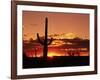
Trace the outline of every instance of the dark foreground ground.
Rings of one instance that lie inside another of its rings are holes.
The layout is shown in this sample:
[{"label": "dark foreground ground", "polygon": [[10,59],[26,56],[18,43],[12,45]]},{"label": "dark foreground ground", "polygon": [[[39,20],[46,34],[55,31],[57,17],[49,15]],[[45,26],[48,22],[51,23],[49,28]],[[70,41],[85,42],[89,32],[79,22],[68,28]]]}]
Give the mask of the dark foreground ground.
[{"label": "dark foreground ground", "polygon": [[58,57],[56,56],[52,58],[50,56],[47,61],[48,62],[44,62],[43,59],[44,58],[29,58],[23,57],[23,66],[24,70],[26,68],[40,68],[53,67],[63,67],[67,66],[65,67],[70,66],[84,66],[89,65],[89,56],[78,56],[80,57],[76,56],[62,56]]}]

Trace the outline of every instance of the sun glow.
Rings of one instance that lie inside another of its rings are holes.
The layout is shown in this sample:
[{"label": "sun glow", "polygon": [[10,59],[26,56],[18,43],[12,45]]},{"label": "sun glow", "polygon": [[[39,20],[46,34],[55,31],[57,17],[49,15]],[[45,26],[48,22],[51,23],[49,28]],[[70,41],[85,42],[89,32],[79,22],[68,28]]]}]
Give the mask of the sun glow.
[{"label": "sun glow", "polygon": [[48,57],[60,56],[60,55],[55,52],[49,52],[48,55]]}]

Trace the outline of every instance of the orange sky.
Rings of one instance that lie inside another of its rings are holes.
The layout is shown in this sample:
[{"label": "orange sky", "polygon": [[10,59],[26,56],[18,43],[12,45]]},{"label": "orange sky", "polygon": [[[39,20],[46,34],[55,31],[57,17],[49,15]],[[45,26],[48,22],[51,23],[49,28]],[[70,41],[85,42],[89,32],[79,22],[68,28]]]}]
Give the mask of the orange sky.
[{"label": "orange sky", "polygon": [[31,38],[36,39],[36,34],[39,33],[41,35],[45,34],[44,33],[44,27],[45,21],[45,17],[48,17],[48,28],[49,26],[48,30],[49,34],[56,34],[71,33],[76,34],[79,36],[77,37],[84,38],[88,38],[89,40],[89,15],[87,14],[83,14],[67,13],[61,13],[41,12],[25,11],[23,11],[23,29],[24,39],[28,39]]}]

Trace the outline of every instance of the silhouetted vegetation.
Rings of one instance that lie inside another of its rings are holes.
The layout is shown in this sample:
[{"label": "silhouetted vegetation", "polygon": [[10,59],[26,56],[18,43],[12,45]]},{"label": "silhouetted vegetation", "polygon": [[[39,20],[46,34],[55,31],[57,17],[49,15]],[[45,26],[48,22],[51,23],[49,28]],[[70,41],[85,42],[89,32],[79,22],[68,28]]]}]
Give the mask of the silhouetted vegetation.
[{"label": "silhouetted vegetation", "polygon": [[28,58],[24,57],[23,60],[23,68],[39,68],[52,67],[62,67],[67,66],[65,67],[70,66],[84,66],[89,65],[89,56],[79,56],[81,57],[75,56],[54,56],[53,58],[49,57],[48,56],[47,61],[48,62],[44,63],[43,57],[37,58]]}]

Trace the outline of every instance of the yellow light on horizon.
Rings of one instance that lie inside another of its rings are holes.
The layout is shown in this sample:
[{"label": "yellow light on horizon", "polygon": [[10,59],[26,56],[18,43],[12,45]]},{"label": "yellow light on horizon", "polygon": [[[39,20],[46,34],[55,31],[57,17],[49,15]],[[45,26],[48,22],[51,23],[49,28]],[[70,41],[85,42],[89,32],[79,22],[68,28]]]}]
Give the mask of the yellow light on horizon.
[{"label": "yellow light on horizon", "polygon": [[48,57],[60,56],[60,55],[55,52],[49,52],[48,55]]}]

